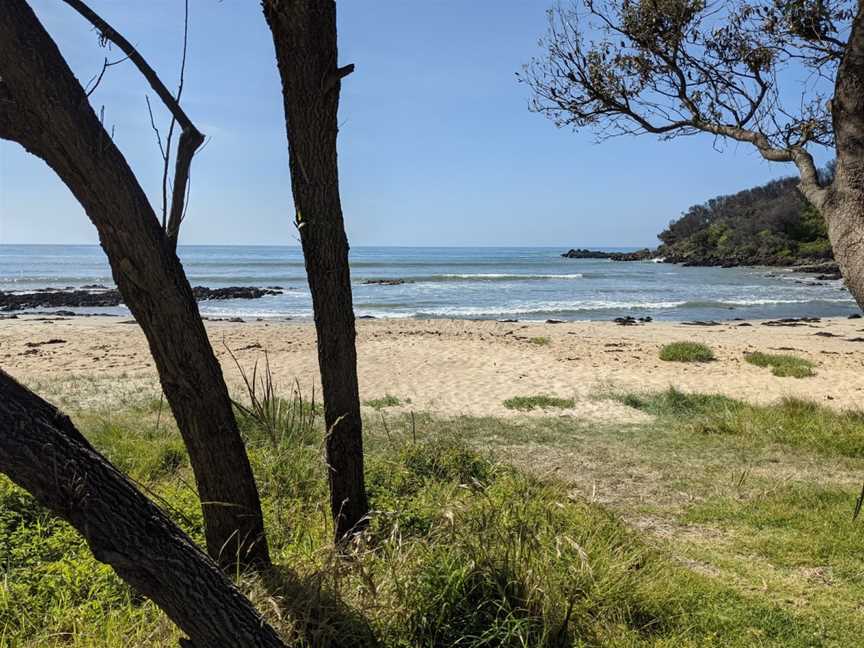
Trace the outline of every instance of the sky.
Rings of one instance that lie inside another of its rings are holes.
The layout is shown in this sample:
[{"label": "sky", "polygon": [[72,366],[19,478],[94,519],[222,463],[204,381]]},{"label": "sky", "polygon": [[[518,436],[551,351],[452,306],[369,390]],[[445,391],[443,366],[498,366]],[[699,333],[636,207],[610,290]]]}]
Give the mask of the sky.
[{"label": "sky", "polygon": [[[652,136],[630,137],[595,143],[592,133],[558,129],[547,119],[528,110],[530,91],[514,76],[539,50],[537,42],[546,29],[546,0],[341,0],[338,4],[339,65],[354,63],[357,70],[342,82],[339,147],[340,187],[348,237],[352,245],[410,245],[609,247],[654,245],[658,231],[691,205],[793,173],[794,166],[765,162],[749,146],[729,144],[716,152],[708,135],[662,143]],[[256,0],[190,0],[189,49],[182,106],[209,140],[193,162],[191,200],[180,238],[181,244],[296,244],[281,91],[270,34]],[[97,243],[97,232],[65,186],[45,164],[14,144],[0,141],[0,243]],[[130,62],[110,68],[90,100],[98,112],[104,106],[105,121],[154,204],[160,203],[161,159],[147,113],[145,95],[153,93]],[[139,49],[170,88],[176,84],[182,43],[183,7],[181,0],[94,0],[89,4]],[[89,24],[58,0],[31,0],[32,6],[83,84],[99,72],[105,52]],[[167,129],[167,112],[155,109],[156,122]]]}]

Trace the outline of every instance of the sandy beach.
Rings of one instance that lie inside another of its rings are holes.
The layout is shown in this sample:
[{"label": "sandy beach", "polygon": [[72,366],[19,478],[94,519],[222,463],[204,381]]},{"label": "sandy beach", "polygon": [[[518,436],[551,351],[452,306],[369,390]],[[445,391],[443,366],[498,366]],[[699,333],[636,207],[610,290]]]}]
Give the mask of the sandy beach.
[{"label": "sandy beach", "polygon": [[[864,319],[825,319],[793,326],[768,326],[761,322],[726,322],[711,326],[658,321],[636,326],[619,326],[612,322],[545,323],[442,320],[358,320],[359,376],[363,401],[393,394],[403,402],[400,408],[446,415],[514,416],[502,403],[513,396],[543,394],[576,399],[575,407],[553,413],[600,420],[634,420],[645,415],[600,397],[611,390],[658,390],[673,386],[688,391],[720,393],[762,404],[787,396],[804,397],[837,408],[858,408],[864,395]],[[27,316],[0,321],[0,363],[16,378],[46,386],[48,395],[82,405],[108,404],[125,394],[158,393],[158,383],[145,338],[132,319],[113,317],[40,318]],[[309,323],[270,321],[247,322],[209,321],[206,328],[232,388],[241,389],[240,375],[227,350],[232,350],[243,367],[250,369],[267,352],[278,384],[287,394],[297,380],[307,396],[318,381],[314,327]],[[816,376],[802,379],[777,377],[744,361],[745,352],[792,352],[816,363]],[[703,342],[715,349],[716,362],[689,364],[659,361],[657,352],[664,343],[686,340]],[[533,338],[548,338],[539,345]]]}]

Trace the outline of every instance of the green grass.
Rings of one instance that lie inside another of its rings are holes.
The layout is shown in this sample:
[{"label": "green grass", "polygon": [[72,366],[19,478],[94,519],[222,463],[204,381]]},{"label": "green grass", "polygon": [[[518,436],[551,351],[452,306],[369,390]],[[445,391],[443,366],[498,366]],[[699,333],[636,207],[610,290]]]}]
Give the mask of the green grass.
[{"label": "green grass", "polygon": [[362,404],[371,407],[376,410],[380,410],[385,408],[398,406],[402,404],[402,400],[395,396],[388,394],[380,398],[367,400]]},{"label": "green grass", "polygon": [[575,405],[575,400],[571,398],[562,398],[545,395],[535,395],[531,396],[518,396],[505,400],[502,404],[508,409],[527,411],[538,409],[561,408],[571,408]]},{"label": "green grass", "polygon": [[529,338],[528,342],[534,345],[541,346],[549,346],[551,343],[551,338],[543,336],[539,336],[537,337],[533,337]]},{"label": "green grass", "polygon": [[628,394],[617,397],[622,403],[660,417],[664,425],[683,431],[705,435],[732,435],[754,444],[777,443],[830,455],[838,455],[855,458],[864,458],[864,414],[858,411],[838,411],[801,399],[785,398],[772,405],[755,405],[717,395],[689,394],[671,388],[663,392],[644,394]]},{"label": "green grass", "polygon": [[[831,482],[845,471],[864,474],[864,418],[795,401],[757,408],[724,397],[668,393],[621,396],[620,400],[656,415],[649,424],[604,426],[555,417],[507,419],[394,415],[386,427],[375,416],[366,421],[366,478],[373,514],[368,531],[345,555],[332,550],[326,472],[321,453],[324,428],[319,416],[301,433],[272,433],[269,421],[246,417],[241,423],[260,490],[275,571],[264,577],[243,574],[237,583],[292,646],[354,645],[393,648],[452,646],[559,647],[854,646],[864,619],[860,607],[864,534],[851,515],[858,486]],[[96,562],[76,533],[0,476],[0,646],[21,647],[177,646],[180,634],[151,603],[131,592],[109,568]],[[152,402],[115,411],[73,413],[73,419],[93,443],[138,480],[197,542],[204,541],[191,472],[175,426]],[[552,464],[566,467],[555,480],[541,479],[501,461],[503,447],[521,460],[542,451],[536,471],[548,476]],[[778,453],[785,446],[798,453],[817,451],[818,483],[776,478],[812,461],[808,455]],[[632,519],[655,518],[676,529],[667,542],[635,530]],[[577,479],[586,479],[588,496],[595,488],[609,507],[589,503]]]},{"label": "green grass", "polygon": [[663,346],[660,351],[659,358],[664,361],[687,362],[707,362],[715,359],[714,353],[707,345],[693,342],[674,342]]},{"label": "green grass", "polygon": [[808,360],[789,354],[768,354],[760,352],[745,354],[745,360],[751,364],[761,367],[770,367],[773,375],[780,377],[791,377],[800,378],[809,377],[815,375],[813,369],[815,365]]}]

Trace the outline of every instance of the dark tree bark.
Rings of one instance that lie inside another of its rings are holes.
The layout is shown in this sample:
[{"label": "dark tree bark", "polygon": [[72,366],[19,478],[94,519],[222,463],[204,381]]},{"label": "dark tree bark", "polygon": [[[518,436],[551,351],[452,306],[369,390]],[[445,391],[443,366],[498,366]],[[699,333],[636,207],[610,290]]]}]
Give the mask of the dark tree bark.
[{"label": "dark tree bark", "polygon": [[220,367],[214,355],[189,284],[179,260],[135,176],[92,109],[83,90],[51,38],[24,0],[1,0],[0,5],[0,138],[13,140],[47,163],[71,190],[96,227],[119,290],[146,336],[167,398],[189,453],[203,509],[208,552],[223,565],[269,565],[269,559],[258,493]]},{"label": "dark tree bark", "polygon": [[353,70],[353,65],[337,68],[336,8],[334,0],[263,0],[264,14],[272,33],[282,85],[289,148],[290,170],[296,213],[296,225],[299,229],[313,303],[326,422],[329,432],[326,443],[332,511],[337,541],[362,525],[369,510],[364,481],[362,433],[358,388],[354,317],[348,259],[348,248],[339,193],[336,140],[338,131],[337,116],[341,79]]},{"label": "dark tree bark", "polygon": [[204,553],[157,507],[90,445],[66,416],[0,370],[0,471],[29,492],[43,505],[75,527],[85,538],[96,559],[112,566],[116,573],[132,587],[154,601],[191,639],[185,644],[201,648],[219,648],[230,646],[284,648],[284,644],[247,599]]},{"label": "dark tree bark", "polygon": [[864,11],[859,3],[858,12],[854,20],[843,58],[838,70],[831,107],[837,158],[836,171],[834,181],[824,192],[824,201],[820,208],[825,218],[832,247],[846,283],[859,305],[864,309]]}]

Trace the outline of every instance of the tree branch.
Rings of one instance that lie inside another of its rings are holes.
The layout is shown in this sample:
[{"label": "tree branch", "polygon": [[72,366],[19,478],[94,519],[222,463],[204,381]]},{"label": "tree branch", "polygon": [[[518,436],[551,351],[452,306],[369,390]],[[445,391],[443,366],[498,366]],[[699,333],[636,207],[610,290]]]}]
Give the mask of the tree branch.
[{"label": "tree branch", "polygon": [[[183,205],[192,159],[196,151],[204,143],[204,136],[195,126],[183,110],[177,98],[171,94],[153,69],[135,48],[118,32],[81,0],[63,0],[96,28],[108,40],[114,43],[136,66],[180,126],[182,130],[178,143],[178,150],[175,167],[174,185],[170,213],[167,224],[166,233],[169,243],[175,249],[183,212]],[[184,48],[183,63],[185,68],[186,39],[184,34]]]}]

